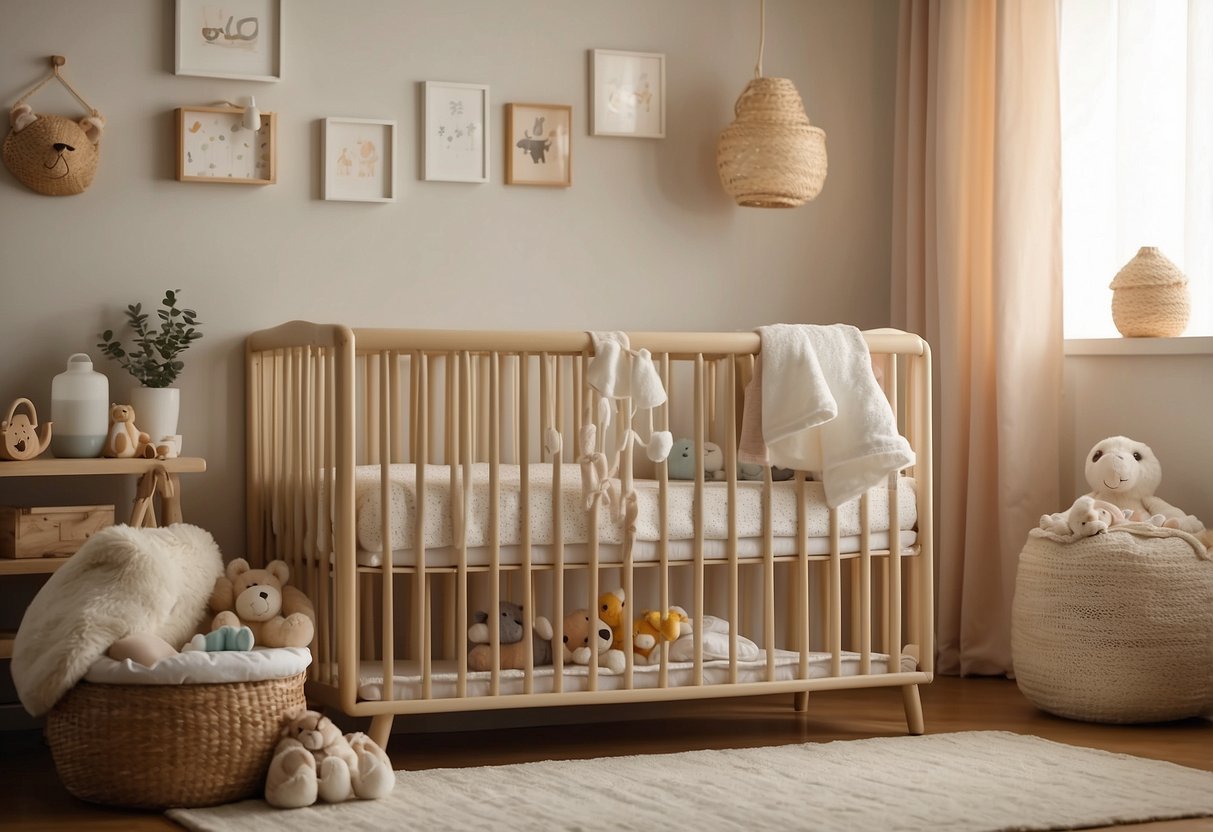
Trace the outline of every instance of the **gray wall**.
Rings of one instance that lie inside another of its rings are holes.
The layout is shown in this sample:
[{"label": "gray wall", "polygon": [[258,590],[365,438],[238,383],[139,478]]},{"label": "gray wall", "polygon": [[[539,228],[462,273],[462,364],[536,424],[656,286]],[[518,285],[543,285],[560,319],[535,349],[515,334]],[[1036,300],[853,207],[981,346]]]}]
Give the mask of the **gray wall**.
[{"label": "gray wall", "polygon": [[[714,144],[754,66],[758,39],[758,0],[616,0],[607,4],[549,0],[356,0],[286,0],[284,80],[276,84],[173,76],[174,3],[169,0],[1,0],[0,99],[6,108],[46,71],[51,53],[66,55],[65,75],[109,120],[96,182],[82,195],[54,198],[34,194],[0,171],[0,234],[5,292],[0,340],[0,400],[28,396],[49,415],[50,382],[71,352],[88,350],[111,380],[111,398],[122,399],[132,382],[94,349],[95,332],[120,324],[126,303],[157,303],[165,288],[177,288],[205,322],[205,337],[184,356],[182,432],[188,454],[206,456],[210,471],[184,481],[186,519],[211,529],[228,555],[239,554],[243,538],[242,338],[250,331],[298,318],[374,326],[597,329],[747,329],[771,321],[848,322],[864,327],[887,325],[897,6],[880,0],[769,0],[764,73],[794,79],[806,101],[810,119],[828,132],[830,174],[819,199],[791,212],[736,208],[722,192],[715,171]],[[279,116],[278,184],[261,187],[175,182],[173,108],[248,96]],[[418,83],[427,79],[491,84],[492,182],[478,185],[418,181]],[[666,53],[668,122],[664,141],[588,136],[587,51],[595,47]],[[396,119],[401,166],[396,204],[327,202],[320,200],[319,120],[331,116]],[[574,115],[574,186],[568,190],[503,185],[502,106],[510,101],[571,103]],[[0,502],[124,499],[122,483],[0,482]],[[32,99],[35,111],[83,115],[67,92],[54,84]]]}]

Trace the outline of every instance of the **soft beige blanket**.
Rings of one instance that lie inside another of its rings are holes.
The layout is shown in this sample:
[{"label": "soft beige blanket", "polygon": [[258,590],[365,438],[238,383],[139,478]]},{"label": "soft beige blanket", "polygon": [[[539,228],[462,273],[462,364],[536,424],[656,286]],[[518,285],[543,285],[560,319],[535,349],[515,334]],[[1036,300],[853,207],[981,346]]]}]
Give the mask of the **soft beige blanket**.
[{"label": "soft beige blanket", "polygon": [[107,528],[93,536],[44,585],[26,611],[14,643],[11,672],[19,696],[26,709],[35,717],[48,711],[88,670],[115,640],[136,632],[152,633],[179,647],[190,638],[207,612],[207,603],[223,567],[221,552],[209,533],[192,525],[176,524],[160,529],[135,529],[124,525]]}]

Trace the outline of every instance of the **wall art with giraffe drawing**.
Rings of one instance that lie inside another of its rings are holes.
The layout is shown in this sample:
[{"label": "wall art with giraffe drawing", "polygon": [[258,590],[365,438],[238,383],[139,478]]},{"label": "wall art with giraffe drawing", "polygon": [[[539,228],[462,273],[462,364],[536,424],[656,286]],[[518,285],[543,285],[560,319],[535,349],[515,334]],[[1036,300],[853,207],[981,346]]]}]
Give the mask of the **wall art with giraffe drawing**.
[{"label": "wall art with giraffe drawing", "polygon": [[396,121],[355,118],[326,118],[322,127],[323,195],[324,200],[387,202],[395,201],[395,145]]}]

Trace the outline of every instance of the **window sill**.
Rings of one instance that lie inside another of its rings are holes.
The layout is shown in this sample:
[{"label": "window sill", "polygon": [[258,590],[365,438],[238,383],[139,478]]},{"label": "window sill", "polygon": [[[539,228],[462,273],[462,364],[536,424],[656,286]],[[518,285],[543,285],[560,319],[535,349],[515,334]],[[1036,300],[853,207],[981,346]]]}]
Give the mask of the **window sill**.
[{"label": "window sill", "polygon": [[1158,338],[1124,338],[1068,339],[1064,340],[1064,355],[1069,356],[1151,356],[1174,355],[1213,355],[1213,336],[1197,336],[1192,337]]}]

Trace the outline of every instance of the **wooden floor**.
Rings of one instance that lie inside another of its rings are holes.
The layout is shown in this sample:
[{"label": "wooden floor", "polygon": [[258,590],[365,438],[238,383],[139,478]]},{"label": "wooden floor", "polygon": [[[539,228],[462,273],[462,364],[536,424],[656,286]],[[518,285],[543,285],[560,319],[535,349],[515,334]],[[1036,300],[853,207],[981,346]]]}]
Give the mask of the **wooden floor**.
[{"label": "wooden floor", "polygon": [[[903,734],[905,726],[899,691],[874,689],[813,694],[807,713],[794,713],[789,696],[555,711],[566,724],[534,726],[535,713],[484,713],[460,719],[457,732],[452,717],[397,719],[397,730],[408,728],[412,733],[395,733],[389,750],[396,769],[464,766],[727,747],[744,747]],[[1151,726],[1094,725],[1055,718],[1036,710],[1022,698],[1013,682],[1002,679],[941,678],[922,690],[928,734],[965,730],[1005,730],[1077,745],[1165,760],[1213,772],[1213,721],[1195,720]],[[0,828],[30,830],[144,830],[180,828],[156,814],[119,811],[89,805],[73,799],[57,781],[50,755],[37,732],[0,734]],[[1213,818],[1128,826],[1136,832],[1213,831]],[[508,716],[517,727],[468,730],[469,724],[498,725]]]}]

